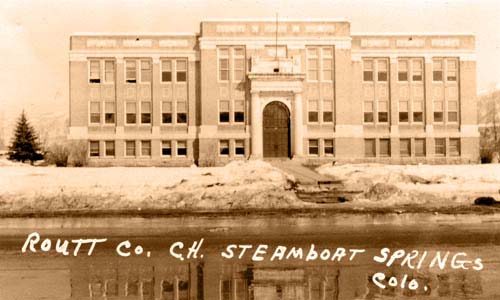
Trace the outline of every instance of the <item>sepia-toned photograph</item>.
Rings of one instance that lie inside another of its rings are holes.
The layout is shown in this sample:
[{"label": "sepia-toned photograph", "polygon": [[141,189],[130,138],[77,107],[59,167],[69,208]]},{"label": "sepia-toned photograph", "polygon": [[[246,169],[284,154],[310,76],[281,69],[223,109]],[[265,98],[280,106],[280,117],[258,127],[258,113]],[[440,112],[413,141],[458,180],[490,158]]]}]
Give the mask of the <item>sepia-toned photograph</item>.
[{"label": "sepia-toned photograph", "polygon": [[2,0],[0,8],[0,300],[464,300],[500,300],[500,3],[496,0],[316,0],[312,1],[212,0],[51,0]]}]

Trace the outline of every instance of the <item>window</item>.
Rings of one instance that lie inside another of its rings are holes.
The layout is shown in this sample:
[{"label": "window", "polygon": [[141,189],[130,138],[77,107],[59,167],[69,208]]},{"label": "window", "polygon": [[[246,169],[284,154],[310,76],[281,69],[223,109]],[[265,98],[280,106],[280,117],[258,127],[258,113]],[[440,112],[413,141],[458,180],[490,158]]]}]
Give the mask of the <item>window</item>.
[{"label": "window", "polygon": [[162,156],[171,156],[172,154],[171,141],[162,141]]},{"label": "window", "polygon": [[141,102],[141,124],[151,124],[151,102]]},{"label": "window", "polygon": [[423,122],[423,101],[413,101],[413,122]]},{"label": "window", "polygon": [[161,291],[162,299],[169,300],[174,300],[174,285],[172,282],[165,280],[163,280],[161,286]]},{"label": "window", "polygon": [[234,48],[233,51],[233,78],[235,81],[239,81],[244,80],[245,76],[245,52],[244,48]]},{"label": "window", "polygon": [[370,123],[374,122],[374,109],[373,101],[365,101],[364,104],[364,122],[366,123]]},{"label": "window", "polygon": [[388,64],[387,60],[378,60],[378,71],[377,80],[380,81],[387,81],[388,79]]},{"label": "window", "polygon": [[178,283],[178,300],[188,300],[189,292],[189,282],[187,281],[179,280]]},{"label": "window", "polygon": [[177,104],[177,123],[180,124],[186,124],[187,122],[187,105],[185,101],[178,101]]},{"label": "window", "polygon": [[105,144],[105,156],[115,156],[115,142],[113,141],[106,141]]},{"label": "window", "polygon": [[325,81],[332,81],[333,79],[333,49],[331,48],[323,48],[322,51],[322,80]]},{"label": "window", "polygon": [[400,139],[400,156],[403,157],[407,157],[411,156],[411,139]]},{"label": "window", "polygon": [[308,111],[308,121],[311,122],[318,122],[318,101],[316,100],[309,100]]},{"label": "window", "polygon": [[458,61],[455,59],[448,59],[447,62],[447,81],[457,81],[457,75],[458,65],[457,67]]},{"label": "window", "polygon": [[324,142],[324,152],[326,156],[333,156],[334,154],[334,143],[333,139],[325,139]]},{"label": "window", "polygon": [[443,60],[441,59],[434,59],[433,62],[433,81],[443,81]]},{"label": "window", "polygon": [[434,114],[433,112],[434,118],[434,122],[442,122],[444,121],[443,116],[443,101],[434,101]]},{"label": "window", "polygon": [[328,100],[323,102],[323,122],[333,122],[333,101]]},{"label": "window", "polygon": [[408,81],[408,60],[399,60],[398,63],[398,81]]},{"label": "window", "polygon": [[219,58],[219,80],[222,81],[228,81],[229,79],[229,48],[219,48],[218,54]]},{"label": "window", "polygon": [[92,83],[99,83],[101,82],[100,77],[100,61],[98,60],[91,60],[90,63],[90,67],[89,82]]},{"label": "window", "polygon": [[404,123],[405,123],[409,122],[408,109],[408,101],[399,101],[399,122]]},{"label": "window", "polygon": [[422,59],[414,59],[413,61],[412,80],[415,81],[422,81],[423,79],[423,63]]},{"label": "window", "polygon": [[115,122],[115,103],[113,102],[105,102],[105,123],[108,124],[114,124]]},{"label": "window", "polygon": [[426,154],[426,146],[425,139],[421,138],[417,138],[419,139],[415,139],[415,156],[420,157],[424,157]]},{"label": "window", "polygon": [[448,122],[458,122],[458,101],[448,101]]},{"label": "window", "polygon": [[99,102],[91,102],[90,105],[90,123],[99,124],[100,124],[100,116],[101,114],[100,109],[101,103]]},{"label": "window", "polygon": [[449,152],[450,156],[460,156],[460,139],[458,138],[450,138],[449,143]]},{"label": "window", "polygon": [[436,138],[435,141],[435,155],[438,156],[445,156],[446,154],[446,139],[444,138]]},{"label": "window", "polygon": [[152,279],[148,279],[150,280],[144,280],[142,283],[142,298],[140,299],[149,300],[153,300],[155,299],[154,294],[154,284]]},{"label": "window", "polygon": [[391,154],[390,143],[390,139],[380,139],[379,142],[379,152],[381,157],[389,157]]},{"label": "window", "polygon": [[106,60],[105,63],[105,82],[108,83],[113,83],[114,81],[114,72],[115,74],[114,68],[115,64],[114,61],[108,60]]},{"label": "window", "polygon": [[244,140],[235,140],[235,155],[240,156],[244,156],[245,154],[245,149]]},{"label": "window", "polygon": [[170,60],[162,60],[162,82],[172,82],[172,61]]},{"label": "window", "polygon": [[187,80],[187,61],[183,59],[181,60],[177,60],[176,63],[176,82],[186,82]]},{"label": "window", "polygon": [[229,119],[230,112],[228,111],[230,110],[229,105],[229,101],[225,100],[221,100],[220,102],[219,100],[219,122],[222,123],[229,123],[230,120]]},{"label": "window", "polygon": [[375,139],[365,139],[364,141],[364,145],[365,157],[375,157],[376,155],[376,150]]},{"label": "window", "polygon": [[126,105],[126,123],[129,124],[136,124],[136,119],[137,107],[135,102],[127,102]]},{"label": "window", "polygon": [[138,280],[128,280],[126,284],[126,295],[129,296],[139,296],[139,288],[140,284]]},{"label": "window", "polygon": [[235,100],[234,103],[234,122],[238,122],[241,123],[245,121],[244,116],[244,100]]},{"label": "window", "polygon": [[90,157],[99,157],[100,155],[100,146],[99,141],[90,141],[89,152]]},{"label": "window", "polygon": [[219,154],[222,156],[228,156],[229,154],[229,140],[220,140],[219,145]]},{"label": "window", "polygon": [[363,63],[363,80],[366,81],[373,81],[373,74],[374,70],[373,65],[373,60],[364,60]]},{"label": "window", "polygon": [[309,143],[309,155],[319,155],[319,141],[316,139],[310,139],[308,145]]},{"label": "window", "polygon": [[162,123],[165,124],[171,124],[172,122],[172,102],[168,102],[164,101],[163,103],[162,101]]},{"label": "window", "polygon": [[126,141],[126,156],[136,156],[136,142],[134,141]]},{"label": "window", "polygon": [[220,287],[221,291],[220,292],[221,296],[221,300],[230,300],[232,299],[231,294],[232,296],[232,289],[231,280],[221,280]]},{"label": "window", "polygon": [[137,77],[136,72],[137,74],[136,65],[136,61],[134,60],[127,60],[126,63],[126,82],[129,83],[136,83],[137,81]]},{"label": "window", "polygon": [[318,71],[319,67],[318,56],[318,49],[316,48],[308,48],[307,51],[307,74],[308,80],[313,81],[317,81],[318,79]]},{"label": "window", "polygon": [[151,156],[151,141],[147,141],[143,140],[142,142],[141,140],[141,155],[144,156]]},{"label": "window", "polygon": [[148,60],[141,60],[141,82],[146,83],[152,82],[151,81],[152,72],[151,67],[151,62]]},{"label": "window", "polygon": [[177,156],[187,156],[187,145],[186,141],[178,141],[177,144]]},{"label": "window", "polygon": [[388,121],[388,101],[379,101],[378,110],[378,122],[381,123],[387,123]]}]

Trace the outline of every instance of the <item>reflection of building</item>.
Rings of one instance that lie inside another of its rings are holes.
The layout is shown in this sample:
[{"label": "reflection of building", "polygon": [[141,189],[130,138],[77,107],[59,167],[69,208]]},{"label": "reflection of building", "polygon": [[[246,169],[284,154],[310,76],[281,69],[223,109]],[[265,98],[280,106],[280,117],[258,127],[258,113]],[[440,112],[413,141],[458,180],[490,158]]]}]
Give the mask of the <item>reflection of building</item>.
[{"label": "reflection of building", "polygon": [[332,20],[314,21],[284,21],[276,25],[274,21],[226,21],[202,21],[200,34],[76,34],[71,37],[70,60],[70,138],[88,140],[90,162],[106,164],[154,164],[161,165],[188,164],[194,161],[207,165],[223,163],[231,159],[273,157],[289,157],[314,160],[331,159],[349,161],[430,162],[475,161],[478,156],[478,134],[476,108],[476,65],[474,57],[474,35],[394,34],[351,35],[349,22]]}]

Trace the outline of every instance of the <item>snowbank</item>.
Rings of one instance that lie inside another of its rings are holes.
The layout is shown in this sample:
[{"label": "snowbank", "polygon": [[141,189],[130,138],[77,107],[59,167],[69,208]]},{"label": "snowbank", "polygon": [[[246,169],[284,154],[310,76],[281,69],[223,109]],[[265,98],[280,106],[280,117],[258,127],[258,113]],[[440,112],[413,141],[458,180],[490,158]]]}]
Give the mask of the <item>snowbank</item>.
[{"label": "snowbank", "polygon": [[318,172],[332,176],[345,181],[347,189],[364,191],[354,198],[353,204],[359,205],[384,207],[388,206],[421,205],[432,207],[470,205],[478,196],[498,196],[500,185],[500,165],[496,164],[480,165],[392,165],[370,164],[349,164],[337,166],[326,165],[318,168]]},{"label": "snowbank", "polygon": [[102,210],[133,209],[196,209],[200,210],[254,208],[281,208],[302,207],[307,205],[296,198],[293,191],[289,191],[290,179],[286,174],[267,163],[258,161],[237,161],[220,168],[156,168],[138,168],[124,167],[102,168],[68,168],[19,166],[15,164],[0,166],[0,212],[32,211],[43,212],[61,210],[97,209]]}]

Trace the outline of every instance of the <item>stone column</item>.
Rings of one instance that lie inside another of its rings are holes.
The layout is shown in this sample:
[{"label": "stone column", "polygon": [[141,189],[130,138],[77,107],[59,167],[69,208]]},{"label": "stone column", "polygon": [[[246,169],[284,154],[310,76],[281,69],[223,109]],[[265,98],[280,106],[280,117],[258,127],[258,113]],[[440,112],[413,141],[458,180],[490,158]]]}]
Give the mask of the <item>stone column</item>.
[{"label": "stone column", "polygon": [[293,107],[293,158],[298,158],[303,157],[303,132],[302,130],[304,125],[303,122],[303,115],[302,96],[302,92],[294,92]]},{"label": "stone column", "polygon": [[260,100],[258,92],[252,92],[251,95],[251,152],[250,159],[259,159],[263,158],[263,131],[262,116]]}]

